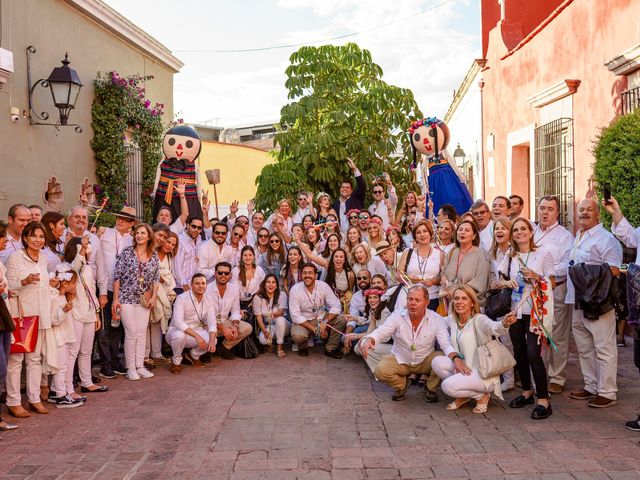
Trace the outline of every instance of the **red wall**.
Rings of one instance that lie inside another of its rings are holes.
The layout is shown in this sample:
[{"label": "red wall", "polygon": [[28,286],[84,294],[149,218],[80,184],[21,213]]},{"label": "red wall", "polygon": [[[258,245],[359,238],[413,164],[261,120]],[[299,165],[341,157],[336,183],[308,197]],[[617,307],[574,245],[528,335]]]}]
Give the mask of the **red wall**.
[{"label": "red wall", "polygon": [[[506,142],[507,134],[533,124],[539,125],[539,111],[527,102],[528,98],[565,79],[582,80],[577,92],[573,96],[575,188],[576,201],[584,198],[592,171],[591,165],[594,161],[591,151],[599,129],[613,120],[619,110],[620,94],[626,87],[626,78],[616,76],[605,67],[604,63],[640,42],[640,1],[626,0],[581,0],[572,2],[526,44],[505,59],[500,60],[508,51],[503,40],[499,23],[490,24],[500,12],[497,1],[483,1],[482,9],[483,31],[483,45],[487,45],[486,55],[487,63],[483,75],[485,82],[483,93],[483,138],[493,132],[495,136],[495,151],[484,153],[485,162],[490,154],[495,158],[496,188],[490,188],[485,176],[486,197],[490,199],[506,191]],[[561,1],[516,2],[507,0],[507,14],[520,19],[534,5],[544,12],[554,10]],[[513,178],[526,172],[519,172],[514,164]]]}]

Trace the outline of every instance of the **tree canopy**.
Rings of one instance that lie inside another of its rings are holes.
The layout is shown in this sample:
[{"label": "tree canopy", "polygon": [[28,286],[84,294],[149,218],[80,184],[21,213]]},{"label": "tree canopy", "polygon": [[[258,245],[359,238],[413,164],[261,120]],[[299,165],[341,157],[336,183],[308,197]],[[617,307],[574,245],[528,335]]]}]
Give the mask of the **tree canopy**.
[{"label": "tree canopy", "polygon": [[304,46],[292,54],[286,72],[289,103],[281,109],[281,117],[274,143],[280,148],[273,152],[277,162],[265,167],[257,178],[256,208],[270,211],[279,199],[293,197],[298,190],[323,191],[337,198],[341,178],[352,178],[346,160],[350,156],[370,184],[373,177],[384,171],[389,173],[400,194],[416,187],[410,169],[410,144],[406,132],[411,121],[422,116],[411,90],[390,85],[382,80],[383,70],[373,62],[370,52],[359,48],[354,42],[341,46],[326,45],[318,47]]}]

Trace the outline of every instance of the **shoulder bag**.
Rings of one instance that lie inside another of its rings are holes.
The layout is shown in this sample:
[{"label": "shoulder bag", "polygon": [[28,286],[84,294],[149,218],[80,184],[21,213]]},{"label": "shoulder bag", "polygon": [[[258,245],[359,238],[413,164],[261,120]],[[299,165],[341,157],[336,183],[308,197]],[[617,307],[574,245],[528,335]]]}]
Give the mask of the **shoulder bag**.
[{"label": "shoulder bag", "polygon": [[[489,289],[486,294],[485,313],[488,317],[494,320],[507,314],[511,308],[511,302],[512,288],[504,288],[500,289]],[[510,269],[512,261],[512,257],[509,257],[507,276],[504,276],[501,271],[500,273],[506,280],[510,280]]]},{"label": "shoulder bag", "polygon": [[19,316],[12,319],[15,326],[15,329],[12,334],[12,342],[10,346],[10,354],[25,353],[31,353],[35,350],[38,338],[39,320],[39,316],[24,316],[22,307],[19,296],[16,299],[18,308]]},{"label": "shoulder bag", "polygon": [[476,317],[473,321],[474,332],[476,336],[478,372],[481,378],[486,379],[500,375],[511,369],[516,365],[516,361],[510,351],[498,340],[494,338],[483,344],[479,344],[479,338],[476,323]]}]

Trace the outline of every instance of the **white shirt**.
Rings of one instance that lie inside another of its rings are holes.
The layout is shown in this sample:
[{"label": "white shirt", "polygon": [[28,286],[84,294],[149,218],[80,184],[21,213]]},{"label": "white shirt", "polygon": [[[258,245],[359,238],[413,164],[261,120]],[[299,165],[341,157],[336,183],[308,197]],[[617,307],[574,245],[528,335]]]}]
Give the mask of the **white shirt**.
[{"label": "white shirt", "polygon": [[567,229],[556,222],[543,231],[538,223],[534,229],[534,240],[537,246],[543,246],[551,253],[554,263],[554,273],[556,281],[565,279],[567,275],[568,265],[570,252],[574,241],[574,237]]},{"label": "white shirt", "polygon": [[612,224],[612,233],[629,248],[634,248],[638,249],[635,261],[636,264],[640,264],[640,248],[637,247],[640,245],[640,228],[633,228],[626,218],[623,217],[619,224]]},{"label": "white shirt", "polygon": [[[388,210],[387,206],[384,204],[384,199],[379,202],[375,202],[370,205],[368,209],[371,214],[379,216],[382,220],[383,225],[383,229],[386,230],[390,226],[390,222]],[[396,208],[398,200],[397,194],[394,186],[388,186],[388,198],[390,202],[392,212],[394,212]]]},{"label": "white shirt", "polygon": [[[183,230],[179,235],[178,250],[173,262],[174,274],[177,286],[181,288],[185,285],[189,285],[194,274],[199,271],[198,264],[202,262],[202,252],[204,245],[210,241],[203,241],[200,235],[193,239]],[[209,280],[209,275],[206,280]]]},{"label": "white shirt", "polygon": [[494,224],[492,219],[484,229],[480,231],[480,245],[481,249],[488,253],[490,252],[493,240],[493,236]]},{"label": "white shirt", "polygon": [[399,311],[396,309],[387,319],[384,323],[367,336],[375,339],[375,345],[383,344],[393,338],[394,342],[391,351],[398,363],[414,366],[419,364],[435,350],[435,342],[438,341],[441,350],[447,355],[454,352],[446,325],[442,317],[437,313],[427,309],[424,316],[414,332],[409,316],[408,311],[404,309]]},{"label": "white shirt", "polygon": [[170,327],[184,332],[189,328],[193,329],[200,328],[206,324],[208,332],[217,332],[216,312],[216,308],[214,303],[210,297],[205,293],[200,303],[190,290],[177,296],[173,306],[173,312],[171,320]]},{"label": "white shirt", "polygon": [[339,314],[343,311],[339,300],[329,285],[322,281],[316,280],[312,290],[313,291],[309,291],[303,282],[296,283],[290,290],[289,303],[289,311],[292,321],[298,325],[306,321],[313,320],[321,316],[321,309],[324,307],[331,314]]},{"label": "white shirt", "polygon": [[214,242],[214,240],[210,239],[202,243],[198,250],[199,258],[198,267],[198,271],[204,274],[207,279],[208,283],[214,282],[214,278],[216,266],[219,262],[227,262],[234,266],[234,255],[232,247],[226,243],[221,245]]},{"label": "white shirt", "polygon": [[273,316],[274,312],[275,312],[281,309],[285,311],[287,310],[287,296],[284,291],[280,291],[278,298],[278,302],[274,304],[272,299],[269,301],[257,295],[254,296],[252,301],[253,311],[255,315],[261,315],[265,317],[269,315]]},{"label": "white shirt", "polygon": [[311,209],[309,204],[308,206],[303,209],[303,208],[298,207],[297,211],[293,217],[293,223],[299,223],[301,224],[303,219],[306,215],[311,214]]},{"label": "white shirt", "polygon": [[[599,264],[606,263],[611,266],[619,267],[622,262],[622,247],[616,238],[599,223],[583,233],[582,229],[578,231],[570,252],[570,258],[574,263]],[[567,278],[567,295],[565,299],[565,303],[570,304],[575,304],[575,290],[569,276]]]},{"label": "white shirt", "polygon": [[352,297],[349,308],[349,314],[355,316],[364,317],[365,313],[366,302],[365,299],[364,294],[362,290],[358,290]]},{"label": "white shirt", "polygon": [[[97,278],[97,261],[101,245],[101,242],[99,237],[88,230],[85,230],[81,236],[88,236],[91,248],[89,256],[88,264],[92,271],[94,278]],[[67,228],[66,228],[60,240],[66,245],[69,233],[73,236],[77,236]]]},{"label": "white shirt", "polygon": [[113,291],[113,282],[114,272],[117,256],[126,248],[132,245],[133,239],[129,232],[122,236],[115,228],[106,228],[100,239],[100,247],[97,260],[97,282],[100,295],[107,295],[107,291]]},{"label": "white shirt", "polygon": [[241,320],[239,297],[239,291],[237,285],[227,283],[224,294],[221,298],[218,286],[216,281],[208,285],[205,295],[207,295],[212,301],[215,314],[220,316],[221,320]]},{"label": "white shirt", "polygon": [[12,255],[11,254],[24,248],[22,243],[21,238],[15,239],[7,229],[7,244],[5,249],[0,252],[0,261],[6,266],[8,258]]},{"label": "white shirt", "polygon": [[170,231],[178,235],[180,235],[185,229],[186,225],[181,222],[181,221],[179,217],[177,220],[170,225],[169,226]]},{"label": "white shirt", "polygon": [[245,301],[250,300],[252,296],[258,292],[261,284],[265,277],[265,273],[262,267],[256,265],[253,277],[246,286],[243,286],[239,278],[239,274],[240,272],[239,267],[234,267],[232,271],[232,278],[230,282],[238,287],[240,296],[240,300]]}]

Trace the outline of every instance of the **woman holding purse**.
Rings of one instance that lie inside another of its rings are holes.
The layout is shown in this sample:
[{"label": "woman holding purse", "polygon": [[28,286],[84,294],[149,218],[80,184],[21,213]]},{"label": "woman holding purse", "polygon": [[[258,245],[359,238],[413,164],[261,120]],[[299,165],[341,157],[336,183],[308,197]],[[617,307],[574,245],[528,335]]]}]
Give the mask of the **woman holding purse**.
[{"label": "woman holding purse", "polygon": [[[6,269],[1,261],[0,263],[0,394],[5,390],[8,359],[9,355],[11,339],[11,334],[15,327],[7,306],[5,301],[8,297],[7,291],[8,283],[6,277]],[[7,226],[5,222],[0,221],[0,252],[6,248],[7,238]],[[16,424],[11,424],[5,421],[0,417],[0,431],[6,431],[18,428]]]},{"label": "woman holding purse", "polygon": [[457,410],[474,399],[476,404],[472,411],[479,414],[487,411],[491,392],[502,399],[502,394],[499,375],[488,378],[481,378],[478,369],[478,346],[488,342],[492,336],[504,335],[516,320],[514,311],[504,317],[501,322],[495,322],[488,317],[480,313],[480,307],[477,297],[473,288],[466,285],[459,285],[453,290],[452,313],[444,319],[450,332],[451,344],[456,351],[447,356],[436,357],[433,361],[432,367],[435,372],[443,381],[441,385],[442,391],[455,400],[446,406],[446,410]]},{"label": "woman holding purse", "polygon": [[154,240],[152,228],[147,224],[140,224],[133,230],[134,244],[124,249],[117,259],[114,272],[112,315],[116,318],[121,318],[125,333],[124,346],[127,369],[127,379],[134,381],[155,376],[144,367],[144,358],[146,342],[146,334],[149,322],[150,312],[154,307],[157,300],[157,291],[159,287],[159,262],[158,257],[154,250]]}]

